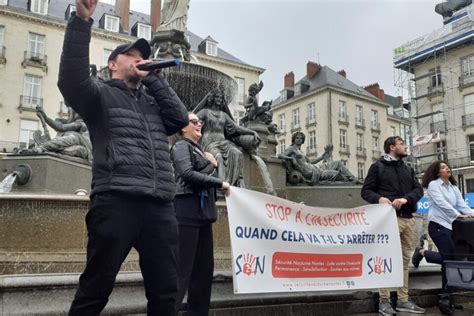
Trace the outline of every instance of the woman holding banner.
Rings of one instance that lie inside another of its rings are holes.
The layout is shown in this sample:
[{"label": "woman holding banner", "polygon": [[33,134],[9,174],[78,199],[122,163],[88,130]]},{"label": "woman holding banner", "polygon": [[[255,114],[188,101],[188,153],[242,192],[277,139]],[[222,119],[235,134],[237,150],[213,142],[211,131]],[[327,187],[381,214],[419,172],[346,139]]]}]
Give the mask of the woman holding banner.
[{"label": "woman holding banner", "polygon": [[177,309],[178,311],[187,290],[188,294],[187,303],[187,312],[193,315],[207,315],[209,308],[214,265],[213,248],[212,223],[216,221],[217,215],[215,200],[215,188],[221,188],[226,194],[231,186],[217,177],[217,162],[211,154],[202,151],[198,143],[201,136],[202,122],[194,113],[189,113],[189,124],[179,132],[183,138],[172,147],[171,154],[175,169],[176,185],[176,194],[174,204],[179,227],[179,256],[178,269],[179,285],[177,301]]},{"label": "woman holding banner", "polygon": [[[439,160],[432,163],[425,172],[422,179],[422,185],[426,190],[428,197],[429,212],[428,217],[429,222],[428,227],[428,231],[439,252],[425,250],[421,246],[416,248],[412,258],[412,262],[415,267],[419,266],[420,261],[424,258],[431,263],[443,264],[443,260],[450,260],[454,251],[452,228],[453,221],[460,218],[474,217],[474,213],[466,203],[456,185],[456,181],[447,162]],[[444,266],[442,266],[442,284],[444,290],[447,282]]]}]

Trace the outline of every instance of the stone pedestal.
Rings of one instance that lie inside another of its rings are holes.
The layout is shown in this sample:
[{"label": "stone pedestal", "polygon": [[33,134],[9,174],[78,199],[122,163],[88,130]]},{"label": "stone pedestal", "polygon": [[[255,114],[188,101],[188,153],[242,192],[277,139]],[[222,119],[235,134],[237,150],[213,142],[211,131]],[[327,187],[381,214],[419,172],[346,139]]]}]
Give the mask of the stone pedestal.
[{"label": "stone pedestal", "polygon": [[81,163],[66,159],[59,158],[48,154],[28,156],[20,155],[13,155],[7,156],[0,160],[0,175],[1,179],[14,172],[18,165],[28,165],[31,169],[31,177],[26,184],[21,185],[15,184],[12,189],[12,193],[17,192],[40,193],[73,194],[76,190],[81,189],[90,192],[91,181],[92,177],[90,165]]}]

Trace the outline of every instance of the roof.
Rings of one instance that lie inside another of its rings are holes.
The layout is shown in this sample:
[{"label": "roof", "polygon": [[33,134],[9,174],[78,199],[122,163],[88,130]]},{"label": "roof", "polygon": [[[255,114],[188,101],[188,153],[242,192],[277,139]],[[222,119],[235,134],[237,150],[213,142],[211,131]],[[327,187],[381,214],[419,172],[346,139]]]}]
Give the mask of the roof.
[{"label": "roof", "polygon": [[[310,93],[312,91],[317,90],[324,87],[331,86],[359,95],[372,99],[379,101],[382,101],[377,98],[363,88],[346,78],[327,66],[321,66],[320,70],[309,80],[308,80],[307,76],[304,77],[295,84],[296,85],[302,82],[310,85],[309,90],[302,94],[302,95]],[[274,102],[275,105],[279,104],[281,99],[277,98]]]},{"label": "roof", "polygon": [[[65,13],[69,5],[71,4],[75,5],[75,0],[49,0],[48,17],[58,20],[63,21],[65,20]],[[93,27],[99,28],[99,21],[104,14],[109,14],[113,16],[116,16],[114,5],[98,1],[96,9],[92,17],[94,21]],[[130,11],[129,24],[129,31],[138,22],[150,25],[150,15],[136,11]],[[256,67],[246,63],[222,49],[218,48],[217,56],[215,57],[237,63],[244,64],[248,66]],[[192,52],[198,52],[198,46],[204,39],[200,37],[188,30],[189,40]],[[28,10],[28,1],[24,0],[8,0],[8,6],[23,10]],[[206,38],[216,43],[218,42],[209,36]],[[121,34],[129,34],[128,32],[124,32]]]}]

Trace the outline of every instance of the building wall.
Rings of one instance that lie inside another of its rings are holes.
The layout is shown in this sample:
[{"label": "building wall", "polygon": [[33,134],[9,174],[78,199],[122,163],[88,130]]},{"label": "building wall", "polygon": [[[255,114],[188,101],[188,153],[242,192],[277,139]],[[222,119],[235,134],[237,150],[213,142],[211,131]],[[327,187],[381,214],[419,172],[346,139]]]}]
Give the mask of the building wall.
[{"label": "building wall", "polygon": [[[40,96],[43,100],[43,106],[47,115],[53,118],[58,116],[63,99],[57,87],[57,81],[60,57],[66,22],[27,12],[14,9],[7,6],[0,6],[0,26],[4,26],[4,40],[3,44],[6,48],[6,64],[0,64],[0,77],[2,81],[0,88],[0,151],[10,151],[15,147],[19,147],[20,127],[21,120],[33,121],[40,125],[34,109],[19,109],[20,98],[23,93],[25,75],[34,75],[42,78],[42,84]],[[119,44],[136,40],[136,38],[125,34],[115,33],[99,29],[93,29],[90,50],[90,64],[96,64],[99,68],[104,65],[103,59],[104,49],[112,50]],[[260,68],[228,61],[203,55],[198,60],[203,64],[218,69],[232,77],[244,78],[247,90],[249,84],[259,81],[259,76],[264,70]],[[24,51],[28,50],[28,36],[29,32],[45,35],[45,55],[47,55],[47,69],[30,66],[23,67]],[[243,106],[239,105],[239,111],[243,111]]]},{"label": "building wall", "polygon": [[[461,80],[474,82],[474,76],[463,78],[461,67],[461,59],[474,54],[473,46],[464,46],[446,52],[446,54],[432,58],[424,63],[413,66],[415,77],[416,96],[420,97],[415,104],[415,116],[427,115],[415,121],[413,126],[419,130],[417,134],[424,135],[436,131],[441,131],[441,139],[446,145],[443,150],[447,155],[438,157],[448,159],[453,168],[462,168],[471,166],[471,161],[474,157],[470,158],[468,135],[474,135],[474,121],[465,105],[465,96],[474,94],[474,85],[463,85]],[[437,158],[437,144],[419,147],[415,152],[416,156],[429,156],[418,160],[420,171],[424,171],[429,164]],[[422,77],[436,67],[440,67],[441,86],[432,87],[430,91],[439,90],[439,95],[426,96],[433,81],[432,76]],[[438,109],[442,110],[444,114],[434,115],[428,115]],[[467,113],[467,124],[463,124],[463,117]]]},{"label": "building wall", "polygon": [[[281,114],[285,114],[285,131],[276,137],[280,144],[283,139],[287,148],[291,143],[291,135],[298,130],[306,134],[306,141],[301,148],[311,160],[324,153],[324,146],[332,143],[334,147],[333,160],[344,160],[348,168],[354,175],[358,175],[358,163],[362,164],[363,168],[362,178],[366,175],[368,169],[375,159],[379,158],[383,151],[383,142],[388,136],[392,136],[390,126],[394,126],[398,134],[402,120],[390,118],[387,114],[387,109],[389,105],[381,101],[373,100],[333,88],[324,88],[318,91],[309,92],[301,96],[295,97],[275,106],[273,118],[274,122],[280,125],[279,118]],[[313,101],[316,105],[316,124],[306,124],[307,114],[307,105]],[[347,124],[339,118],[339,101],[345,101],[347,109]],[[292,128],[292,110],[300,108],[300,128]],[[309,135],[310,131],[316,131],[316,153],[309,151]],[[371,110],[377,110],[380,129],[372,129],[371,124]],[[340,134],[341,129],[346,130],[348,150],[341,149]],[[363,110],[363,124],[356,124],[356,105],[361,106]],[[363,142],[362,150],[357,150],[357,133],[362,134]],[[372,137],[378,137],[378,147],[374,149]],[[280,145],[276,154],[281,153]]]}]

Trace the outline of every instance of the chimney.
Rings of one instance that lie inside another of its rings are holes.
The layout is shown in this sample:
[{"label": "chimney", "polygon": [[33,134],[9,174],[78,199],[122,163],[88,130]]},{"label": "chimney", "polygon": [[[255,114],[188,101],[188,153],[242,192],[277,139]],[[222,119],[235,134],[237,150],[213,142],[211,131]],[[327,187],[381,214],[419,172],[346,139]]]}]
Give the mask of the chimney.
[{"label": "chimney", "polygon": [[120,17],[123,30],[128,32],[129,28],[129,24],[130,6],[130,0],[116,0],[115,3],[115,13]]},{"label": "chimney", "polygon": [[161,20],[161,0],[151,0],[150,18],[150,22],[152,29],[154,33],[159,26],[160,26]]},{"label": "chimney", "polygon": [[308,61],[307,64],[307,79],[310,79],[314,77],[314,75],[316,75],[319,70],[320,70],[321,66],[320,64],[314,62]]},{"label": "chimney", "polygon": [[384,90],[382,89],[380,89],[380,87],[378,83],[374,83],[363,88],[373,95],[383,101],[384,99]]},{"label": "chimney", "polygon": [[295,83],[294,73],[292,72],[288,73],[287,73],[284,78],[284,88],[293,88]]},{"label": "chimney", "polygon": [[403,106],[403,100],[402,96],[398,96],[397,98],[399,102],[399,104],[402,108]]},{"label": "chimney", "polygon": [[341,71],[340,69],[337,73],[345,78],[347,78],[346,73],[346,72],[343,68]]}]

